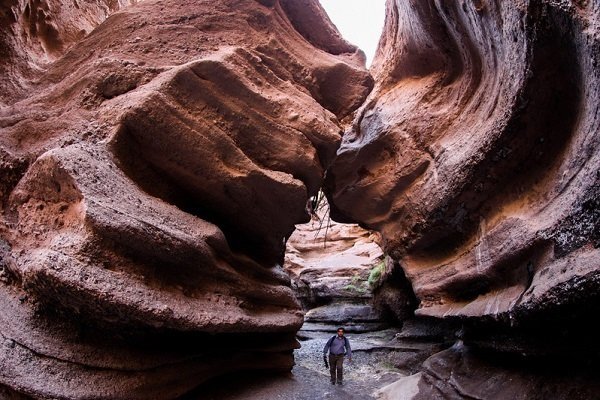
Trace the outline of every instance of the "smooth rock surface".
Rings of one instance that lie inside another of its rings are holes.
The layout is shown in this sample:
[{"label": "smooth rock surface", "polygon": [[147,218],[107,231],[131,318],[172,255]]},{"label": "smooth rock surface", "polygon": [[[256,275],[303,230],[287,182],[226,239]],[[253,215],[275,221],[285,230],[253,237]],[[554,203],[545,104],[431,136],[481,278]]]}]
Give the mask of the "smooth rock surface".
[{"label": "smooth rock surface", "polygon": [[336,160],[327,175],[327,190],[334,220],[359,223],[382,234],[385,251],[398,261],[419,300],[418,314],[445,318],[500,319],[517,323],[529,320],[531,314],[560,315],[565,305],[583,308],[600,302],[600,173],[600,65],[600,1],[441,1],[389,1],[383,37],[372,68],[377,84],[344,138]]}]

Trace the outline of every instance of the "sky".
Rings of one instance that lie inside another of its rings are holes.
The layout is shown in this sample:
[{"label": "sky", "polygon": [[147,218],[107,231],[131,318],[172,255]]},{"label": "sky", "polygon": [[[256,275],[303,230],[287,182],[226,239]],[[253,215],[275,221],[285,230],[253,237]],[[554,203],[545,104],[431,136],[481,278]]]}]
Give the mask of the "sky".
[{"label": "sky", "polygon": [[385,6],[386,0],[319,0],[333,22],[346,40],[356,45],[364,51],[367,56],[367,66],[370,66],[372,60],[383,28],[385,13]]}]

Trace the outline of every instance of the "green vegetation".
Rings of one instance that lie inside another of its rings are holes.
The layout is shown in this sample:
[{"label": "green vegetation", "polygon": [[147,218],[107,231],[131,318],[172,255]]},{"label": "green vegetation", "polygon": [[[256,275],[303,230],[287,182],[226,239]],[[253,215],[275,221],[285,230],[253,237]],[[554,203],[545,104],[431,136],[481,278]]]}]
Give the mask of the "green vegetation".
[{"label": "green vegetation", "polygon": [[363,280],[359,274],[354,274],[352,278],[351,279],[351,283],[345,286],[344,289],[350,291],[352,291],[358,294],[364,294],[368,292],[368,286],[367,282]]},{"label": "green vegetation", "polygon": [[368,278],[368,283],[371,288],[375,288],[378,285],[381,278],[385,269],[385,259],[382,259],[370,272]]},{"label": "green vegetation", "polygon": [[359,287],[355,285],[349,284],[344,287],[345,290],[357,293],[358,294],[364,294],[368,292],[368,290],[367,289],[363,287]]}]

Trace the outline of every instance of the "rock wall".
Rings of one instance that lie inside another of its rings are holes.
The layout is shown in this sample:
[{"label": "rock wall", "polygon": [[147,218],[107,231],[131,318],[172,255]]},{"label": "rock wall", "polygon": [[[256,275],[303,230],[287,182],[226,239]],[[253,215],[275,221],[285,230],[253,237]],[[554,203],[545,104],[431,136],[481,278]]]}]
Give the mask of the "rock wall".
[{"label": "rock wall", "polygon": [[[315,0],[171,0],[74,2],[9,0],[0,5],[0,394],[6,397],[128,399],[175,398],[216,375],[240,369],[289,369],[303,313],[282,267],[286,242],[297,224],[308,221],[307,204],[325,182],[334,220],[357,223],[381,233],[385,252],[393,258],[386,266],[378,302],[402,320],[415,295],[419,303],[416,313],[428,322],[409,321],[401,334],[417,337],[443,319],[444,338],[457,327],[458,345],[425,361],[419,373],[399,384],[421,398],[500,397],[497,376],[520,377],[524,393],[534,394],[557,375],[511,368],[531,356],[536,366],[577,365],[569,371],[580,385],[556,385],[556,398],[584,398],[597,395],[598,332],[588,322],[600,309],[600,173],[600,25],[600,0],[388,0],[386,25],[371,75],[364,69],[364,54],[343,40]],[[497,352],[520,356],[504,364],[495,363]],[[350,130],[342,136],[343,127],[361,104]],[[470,365],[483,370],[472,380]]]},{"label": "rock wall", "polygon": [[36,80],[49,64],[59,58],[72,46],[83,38],[111,14],[128,5],[133,4],[137,0],[102,0],[86,1],[76,0],[69,2],[34,0],[7,0],[2,2],[0,12],[0,84],[3,89],[0,95],[0,105],[8,105],[25,96],[30,95],[31,82]]},{"label": "rock wall", "polygon": [[37,2],[34,6],[46,25],[22,31],[32,13],[32,4],[3,3],[0,42],[7,57],[2,56],[1,66],[13,75],[3,75],[0,131],[0,386],[37,398],[160,399],[175,398],[215,375],[241,369],[290,369],[303,314],[282,268],[285,241],[297,224],[308,220],[306,201],[315,194],[342,138],[340,120],[352,113],[372,88],[373,80],[364,67],[364,54],[341,38],[316,1],[305,1],[301,9],[294,1],[210,1],[148,0],[114,13],[90,33],[86,32],[126,2]]},{"label": "rock wall", "polygon": [[600,224],[599,191],[600,142],[599,79],[600,38],[598,28],[600,1],[414,1],[388,1],[386,28],[373,67],[376,86],[343,140],[337,159],[328,173],[328,189],[337,219],[357,221],[382,233],[386,250],[400,263],[421,303],[416,314],[439,317],[449,316],[527,319],[530,314],[573,304],[598,304]]},{"label": "rock wall", "polygon": [[380,268],[384,261],[384,255],[378,243],[381,239],[377,233],[363,229],[355,224],[341,224],[329,219],[329,206],[324,202],[313,215],[310,222],[298,225],[286,244],[286,248],[284,268],[290,276],[298,297],[307,309],[333,302],[362,302],[370,300],[372,296],[369,277],[375,268]]},{"label": "rock wall", "polygon": [[[344,136],[336,160],[327,173],[326,187],[334,220],[359,223],[382,234],[384,250],[396,260],[395,267],[387,270],[379,301],[396,310],[406,297],[402,279],[408,278],[419,303],[415,314],[431,323],[454,327],[461,346],[433,357],[422,365],[421,371],[381,395],[388,399],[515,398],[511,393],[525,393],[523,398],[546,398],[549,389],[556,398],[594,398],[598,396],[598,330],[589,323],[600,308],[600,68],[600,2],[536,0],[493,1],[389,0],[384,31],[372,69],[377,84]],[[572,376],[576,385],[556,376]],[[515,385],[504,387],[503,375]],[[400,319],[408,318],[399,310]]]}]

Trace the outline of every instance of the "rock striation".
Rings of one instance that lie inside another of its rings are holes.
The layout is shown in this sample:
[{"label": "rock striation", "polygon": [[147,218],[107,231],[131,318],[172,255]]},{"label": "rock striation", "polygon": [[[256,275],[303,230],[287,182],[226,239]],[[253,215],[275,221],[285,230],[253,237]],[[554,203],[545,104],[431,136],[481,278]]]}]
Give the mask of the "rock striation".
[{"label": "rock striation", "polygon": [[372,287],[369,283],[369,277],[375,268],[381,268],[384,261],[384,255],[379,244],[380,238],[377,233],[363,229],[355,224],[344,224],[333,221],[329,218],[329,207],[324,203],[316,212],[310,222],[297,225],[295,230],[286,243],[286,248],[284,268],[289,274],[298,297],[307,309],[333,302],[369,301],[372,296]]},{"label": "rock striation", "polygon": [[0,95],[0,105],[8,105],[18,99],[30,94],[31,85],[48,66],[62,56],[69,48],[82,39],[111,14],[128,5],[136,3],[136,0],[104,0],[86,1],[76,0],[69,2],[30,0],[7,0],[2,3],[0,14],[0,84],[3,89]]},{"label": "rock striation", "polygon": [[341,38],[316,1],[271,0],[202,1],[148,0],[113,13],[128,2],[19,2],[3,4],[1,38],[3,79],[0,115],[0,386],[35,398],[162,399],[178,397],[215,375],[242,369],[290,369],[303,314],[282,268],[285,243],[297,224],[310,219],[304,205],[316,193],[341,141],[341,121],[362,103],[374,84],[364,65],[364,54]]},{"label": "rock striation", "polygon": [[[326,188],[334,220],[357,223],[381,233],[384,251],[394,259],[394,265],[386,270],[377,300],[409,324],[425,320],[424,328],[437,324],[454,329],[457,345],[426,360],[417,372],[380,393],[382,399],[525,398],[598,398],[598,330],[588,322],[600,309],[600,65],[600,1],[487,1],[389,0],[383,36],[371,70],[377,84],[345,134],[336,159],[327,174]],[[412,290],[418,302],[413,321],[403,308]]]},{"label": "rock striation", "polygon": [[386,251],[400,264],[420,302],[416,314],[425,316],[524,321],[541,313],[558,314],[567,306],[597,306],[600,292],[600,203],[600,147],[599,78],[600,37],[598,27],[600,3],[596,1],[414,1],[388,1],[386,24],[372,70],[377,84],[344,138],[335,162],[329,171],[327,184],[334,219],[357,222],[382,234]]},{"label": "rock striation", "polygon": [[[409,349],[389,362],[412,374],[381,392],[381,396],[408,398],[594,398],[598,396],[598,331],[588,321],[600,311],[600,0],[388,0],[386,25],[370,75],[361,50],[343,40],[316,0],[117,0],[75,1],[6,0],[0,6],[0,394],[9,398],[176,399],[214,376],[242,369],[290,370],[304,313],[291,284],[305,303],[315,306],[335,300],[308,313],[316,327],[305,335],[313,339],[340,314],[370,329],[381,317],[365,304],[371,296],[365,283],[382,254],[371,234],[354,227],[337,227],[324,255],[316,227],[302,228],[290,239],[296,225],[309,221],[310,202],[324,185],[333,219],[380,232],[386,259],[376,284],[379,309],[403,322],[394,347]],[[293,283],[283,269],[286,240]]]},{"label": "rock striation", "polygon": [[[297,225],[294,232],[287,241],[284,268],[291,278],[292,287],[306,312],[303,325],[298,334],[298,338],[313,337],[316,331],[328,337],[339,326],[343,326],[347,332],[369,332],[383,329],[388,326],[381,313],[372,306],[373,290],[385,266],[384,255],[378,243],[381,239],[377,233],[365,230],[354,224],[343,224],[332,221],[329,217],[329,207],[324,199],[324,195],[320,193],[314,200],[318,205],[309,223]],[[320,198],[321,202],[315,200]]]}]

